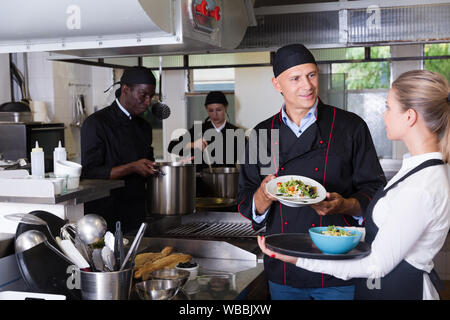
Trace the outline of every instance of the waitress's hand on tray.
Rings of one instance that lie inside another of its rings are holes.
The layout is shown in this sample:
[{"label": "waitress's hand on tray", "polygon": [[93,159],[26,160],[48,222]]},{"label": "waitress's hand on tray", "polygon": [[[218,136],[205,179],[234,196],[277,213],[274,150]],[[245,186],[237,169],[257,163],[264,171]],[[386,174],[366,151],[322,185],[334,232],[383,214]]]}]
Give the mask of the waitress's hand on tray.
[{"label": "waitress's hand on tray", "polygon": [[345,214],[357,216],[361,213],[361,211],[359,203],[356,199],[352,198],[344,198],[339,194],[334,192],[328,193],[327,191],[326,195],[326,199],[318,203],[309,205],[320,215],[323,216],[331,214]]},{"label": "waitress's hand on tray", "polygon": [[275,176],[273,175],[268,175],[261,183],[260,187],[257,190],[254,196],[254,199],[257,213],[262,214],[269,208],[273,201],[277,201],[277,199],[267,192],[266,187],[267,183],[271,180],[275,178]]},{"label": "waitress's hand on tray", "polygon": [[289,263],[296,264],[298,258],[286,255],[280,254],[268,249],[265,244],[266,238],[258,235],[257,238],[258,244],[262,252],[272,258],[275,258]]}]

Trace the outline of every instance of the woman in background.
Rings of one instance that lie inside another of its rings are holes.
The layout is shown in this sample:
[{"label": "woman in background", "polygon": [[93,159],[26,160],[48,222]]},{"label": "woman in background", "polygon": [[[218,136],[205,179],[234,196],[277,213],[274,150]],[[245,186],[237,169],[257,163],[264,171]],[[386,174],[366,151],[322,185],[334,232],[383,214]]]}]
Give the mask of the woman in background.
[{"label": "woman in background", "polygon": [[[186,157],[186,154],[190,155],[196,165],[196,171],[201,172],[204,168],[209,168],[209,164],[213,167],[235,167],[238,161],[238,143],[239,135],[235,135],[235,130],[240,129],[227,120],[227,115],[228,102],[223,92],[219,91],[210,91],[205,100],[205,108],[208,116],[201,125],[201,129],[194,130],[195,125],[184,135],[177,139],[171,141],[168,147],[168,152],[173,153],[181,157]],[[197,180],[197,196],[204,196],[208,195],[207,187],[199,177]],[[201,151],[201,160],[194,158],[196,148]],[[178,153],[174,153],[174,148],[178,145],[183,146]],[[218,135],[222,138],[216,141]],[[242,130],[242,138],[244,138],[244,133]]]},{"label": "woman in background", "polygon": [[[386,103],[386,109],[383,115],[388,139],[403,141],[407,147],[410,155],[404,158],[401,169],[383,189],[379,190],[371,202],[365,214],[366,242],[372,245],[370,256],[356,260],[322,260],[299,258],[279,254],[266,248],[264,237],[258,237],[258,242],[263,252],[271,257],[295,264],[299,267],[313,272],[326,273],[345,280],[356,277],[355,299],[440,299],[436,287],[441,283],[433,267],[433,259],[442,247],[448,234],[450,223],[450,189],[448,160],[450,156],[450,89],[447,80],[437,73],[421,70],[405,72],[392,85]],[[370,286],[370,282],[375,283],[376,279],[380,279],[376,286]]]}]

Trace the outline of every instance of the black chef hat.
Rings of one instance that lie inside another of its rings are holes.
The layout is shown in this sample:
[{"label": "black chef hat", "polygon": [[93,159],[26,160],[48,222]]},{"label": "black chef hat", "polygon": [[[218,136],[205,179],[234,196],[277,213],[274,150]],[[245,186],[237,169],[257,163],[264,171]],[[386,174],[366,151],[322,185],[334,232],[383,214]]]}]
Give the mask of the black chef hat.
[{"label": "black chef hat", "polygon": [[283,72],[288,69],[295,66],[308,63],[312,63],[317,64],[313,55],[304,45],[300,44],[292,44],[279,48],[275,54],[273,61],[273,68],[274,76],[277,77]]},{"label": "black chef hat", "polygon": [[[113,86],[116,84],[125,84],[129,85],[138,84],[145,84],[156,85],[156,79],[150,69],[142,66],[133,66],[135,67],[130,67],[125,70],[120,80],[112,85]],[[119,97],[121,93],[121,87],[116,90],[115,95],[117,97]],[[104,91],[107,92],[111,87]]]},{"label": "black chef hat", "polygon": [[136,66],[132,67],[126,68],[121,78],[120,83],[123,84],[147,84],[156,85],[156,79],[155,77],[149,68],[144,67],[140,66]]},{"label": "black chef hat", "polygon": [[225,106],[229,105],[228,104],[228,102],[223,92],[219,91],[212,91],[208,93],[208,94],[205,101],[205,106],[216,103],[218,104],[222,104]]}]

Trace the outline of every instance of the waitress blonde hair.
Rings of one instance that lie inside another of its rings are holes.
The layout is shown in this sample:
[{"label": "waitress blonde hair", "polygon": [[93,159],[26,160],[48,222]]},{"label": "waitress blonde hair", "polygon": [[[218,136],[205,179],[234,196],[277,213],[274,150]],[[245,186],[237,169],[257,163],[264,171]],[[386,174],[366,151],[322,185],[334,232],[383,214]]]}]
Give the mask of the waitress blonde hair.
[{"label": "waitress blonde hair", "polygon": [[448,81],[441,75],[434,72],[423,70],[414,70],[403,73],[393,82],[392,87],[395,91],[396,97],[400,103],[404,112],[410,108],[414,109],[421,116],[422,116],[427,127],[430,131],[437,134],[440,138],[439,144],[444,160],[447,164],[450,157],[450,98],[449,94],[450,90]]}]

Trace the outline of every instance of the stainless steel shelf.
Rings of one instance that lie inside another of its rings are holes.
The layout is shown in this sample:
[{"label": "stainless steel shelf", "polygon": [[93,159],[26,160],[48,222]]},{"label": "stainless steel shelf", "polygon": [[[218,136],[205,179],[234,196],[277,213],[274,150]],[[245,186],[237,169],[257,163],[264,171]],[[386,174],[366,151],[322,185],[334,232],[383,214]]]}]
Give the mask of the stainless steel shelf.
[{"label": "stainless steel shelf", "polygon": [[0,196],[0,202],[22,203],[45,204],[59,204],[64,202],[71,201],[73,205],[75,205],[102,198],[109,196],[112,189],[120,188],[124,186],[124,181],[120,180],[85,179],[80,181],[80,185],[77,189],[69,190],[65,193],[51,197],[32,197],[10,196]]}]

